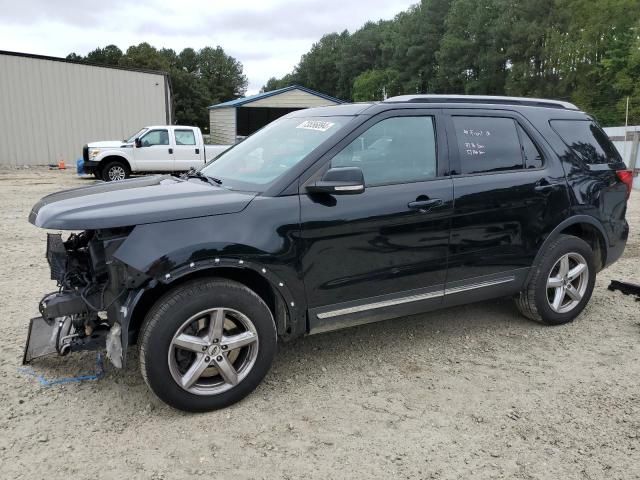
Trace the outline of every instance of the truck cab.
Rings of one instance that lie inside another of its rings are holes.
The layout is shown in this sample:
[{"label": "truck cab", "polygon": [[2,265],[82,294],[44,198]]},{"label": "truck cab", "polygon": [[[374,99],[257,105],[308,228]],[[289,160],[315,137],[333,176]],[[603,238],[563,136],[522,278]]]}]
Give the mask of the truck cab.
[{"label": "truck cab", "polygon": [[146,126],[126,140],[120,141],[92,142],[83,147],[83,170],[105,181],[125,180],[133,173],[180,172],[200,167],[226,150],[230,146],[216,145],[205,146],[202,134],[198,127],[174,125]]}]

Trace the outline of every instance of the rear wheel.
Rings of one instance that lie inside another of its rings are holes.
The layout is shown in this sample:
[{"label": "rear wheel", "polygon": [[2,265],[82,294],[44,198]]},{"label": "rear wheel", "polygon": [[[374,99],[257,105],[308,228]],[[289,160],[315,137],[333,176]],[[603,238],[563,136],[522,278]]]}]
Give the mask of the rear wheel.
[{"label": "rear wheel", "polygon": [[276,351],[276,330],[270,310],[258,295],[240,283],[222,279],[203,279],[185,284],[168,293],[156,303],[147,316],[140,335],[140,367],[146,383],[159,398],[175,408],[187,411],[207,411],[225,407],[240,400],[253,391],[262,380],[268,371]]},{"label": "rear wheel", "polygon": [[107,163],[101,170],[102,179],[107,182],[112,181],[118,181],[123,180],[129,177],[130,171],[127,165],[121,161],[115,160]]},{"label": "rear wheel", "polygon": [[533,320],[552,325],[560,325],[571,321],[577,317],[586,306],[592,294],[595,282],[596,274],[593,250],[586,242],[579,238],[567,235],[560,235],[547,249],[531,277],[526,287],[516,298],[516,304],[523,315]]}]

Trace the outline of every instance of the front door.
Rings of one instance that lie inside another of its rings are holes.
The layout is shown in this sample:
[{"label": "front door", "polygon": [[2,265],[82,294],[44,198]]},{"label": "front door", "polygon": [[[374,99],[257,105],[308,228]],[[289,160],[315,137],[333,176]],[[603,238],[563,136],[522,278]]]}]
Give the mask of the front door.
[{"label": "front door", "polygon": [[547,161],[551,156],[549,148],[527,121],[514,113],[496,110],[492,112],[452,109],[447,112],[455,198],[455,206],[452,224],[447,285],[447,303],[456,303],[456,296],[448,293],[458,293],[460,301],[468,300],[469,295],[481,294],[488,288],[495,288],[496,292],[506,295],[519,291],[544,235],[567,216],[570,206],[564,172],[559,162]]},{"label": "front door", "polygon": [[169,133],[167,129],[151,129],[138,139],[140,146],[134,148],[135,169],[139,171],[174,171],[174,158],[173,147],[170,141]]},{"label": "front door", "polygon": [[173,168],[177,171],[186,171],[192,168],[197,169],[204,165],[204,154],[202,145],[197,145],[195,133],[193,129],[183,129],[175,128],[174,133],[175,140],[174,155],[175,163]]},{"label": "front door", "polygon": [[309,195],[302,184],[300,193],[302,250],[301,265],[310,313],[311,333],[352,325],[425,310],[441,304],[445,281],[451,213],[453,209],[453,185],[448,173],[445,135],[437,111],[415,110],[407,112],[388,112],[365,123],[338,145],[339,152],[326,160],[326,165],[309,182],[329,168],[356,166],[363,170],[366,188],[363,193],[354,195]]}]

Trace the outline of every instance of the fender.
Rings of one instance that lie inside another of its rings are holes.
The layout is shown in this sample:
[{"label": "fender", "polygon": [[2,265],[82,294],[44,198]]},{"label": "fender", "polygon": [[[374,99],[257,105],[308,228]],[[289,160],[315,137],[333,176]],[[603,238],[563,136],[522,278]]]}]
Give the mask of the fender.
[{"label": "fender", "polygon": [[214,271],[221,268],[234,268],[240,271],[245,270],[250,270],[267,281],[275,293],[280,294],[286,303],[287,310],[291,317],[295,319],[295,313],[302,305],[298,304],[288,285],[272,270],[266,266],[257,263],[252,261],[246,261],[242,259],[222,258],[215,258],[197,262],[191,262],[187,265],[183,265],[174,269],[157,280],[164,284],[169,285],[191,274],[208,270]]},{"label": "fender", "polygon": [[[128,297],[125,307],[129,315],[140,302],[150,298],[143,293],[158,286],[163,290],[187,276],[218,269],[250,272],[252,281],[260,277],[280,298],[288,316],[291,333],[287,333],[291,338],[306,333],[306,295],[298,264],[300,243],[298,239],[299,225],[299,201],[297,196],[271,197],[267,199],[257,196],[251,196],[244,200],[241,209],[224,213],[224,204],[220,204],[220,214],[136,225],[113,255],[113,259],[127,266],[129,287],[133,290],[144,289],[142,293]],[[121,314],[123,332],[128,332],[131,319]],[[221,190],[219,195],[247,195]],[[209,213],[213,213],[217,210],[212,206],[208,207]]]},{"label": "fender", "polygon": [[135,163],[133,159],[133,155],[131,153],[132,148],[128,147],[122,147],[118,148],[108,149],[100,152],[92,161],[97,162],[102,164],[105,159],[111,157],[120,157],[121,160],[126,161],[133,172],[135,169]]},{"label": "fender", "polygon": [[573,225],[586,223],[596,228],[604,241],[605,249],[605,257],[608,256],[609,245],[607,233],[599,220],[589,215],[575,215],[564,220],[553,229],[547,236],[538,250],[525,284],[529,281],[534,272],[534,268],[538,265],[546,249],[564,230]]},{"label": "fender", "polygon": [[[121,326],[121,339],[122,351],[126,352],[135,332],[131,330],[131,322],[133,314],[145,293],[157,287],[159,284],[169,286],[176,283],[180,280],[199,272],[210,271],[214,276],[216,271],[225,268],[233,268],[239,272],[246,271],[251,271],[267,281],[275,295],[280,296],[282,309],[289,320],[291,330],[282,335],[285,339],[294,338],[306,333],[306,308],[304,304],[297,303],[291,291],[281,278],[269,268],[253,262],[229,258],[215,258],[209,260],[194,262],[180,266],[158,278],[154,278],[144,287],[130,291],[118,312],[114,312]],[[126,364],[126,356],[122,356],[122,364]]]}]

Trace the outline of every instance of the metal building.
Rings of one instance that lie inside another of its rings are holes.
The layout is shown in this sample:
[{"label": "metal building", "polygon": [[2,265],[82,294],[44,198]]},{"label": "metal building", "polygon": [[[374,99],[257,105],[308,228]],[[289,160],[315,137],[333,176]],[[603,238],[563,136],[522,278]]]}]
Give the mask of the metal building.
[{"label": "metal building", "polygon": [[634,173],[634,178],[633,187],[640,190],[640,126],[621,126],[619,127],[610,127],[604,128],[605,133],[609,136],[619,152],[628,168],[632,169]]},{"label": "metal building", "polygon": [[43,165],[55,163],[61,159],[69,163],[81,157],[83,144],[93,141],[124,139],[146,125],[171,124],[171,92],[168,73],[148,71],[81,63],[54,57],[0,51],[0,166]]},{"label": "metal building", "polygon": [[287,87],[210,106],[209,111],[211,141],[215,144],[235,144],[238,138],[246,137],[274,120],[290,112],[306,108],[341,104],[343,101],[322,93],[297,85],[292,85]]}]

